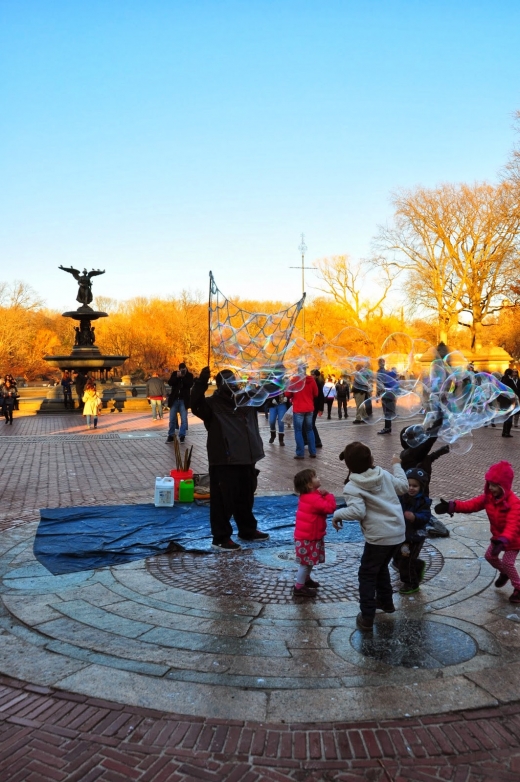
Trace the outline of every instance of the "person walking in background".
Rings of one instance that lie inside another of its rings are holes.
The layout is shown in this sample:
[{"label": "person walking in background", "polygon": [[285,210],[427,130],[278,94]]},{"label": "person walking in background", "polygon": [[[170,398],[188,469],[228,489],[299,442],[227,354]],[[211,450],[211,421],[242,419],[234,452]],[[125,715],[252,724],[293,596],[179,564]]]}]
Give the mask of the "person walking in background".
[{"label": "person walking in background", "polygon": [[376,391],[381,397],[384,419],[384,428],[377,433],[381,435],[391,434],[392,428],[392,421],[396,416],[396,397],[395,392],[398,386],[398,375],[394,368],[387,370],[385,366],[385,359],[381,358],[378,361],[378,370],[376,376]]},{"label": "person walking in background", "polygon": [[270,430],[270,436],[269,443],[273,444],[276,438],[276,426],[278,426],[278,434],[280,446],[284,446],[284,416],[288,409],[289,405],[289,401],[282,391],[278,395],[268,398],[266,405],[266,409],[268,413],[268,417]]},{"label": "person walking in background", "polygon": [[216,375],[217,391],[206,399],[205,395],[210,381],[210,368],[204,367],[194,385],[189,402],[194,415],[201,418],[207,431],[207,448],[209,467],[210,493],[210,521],[213,548],[228,552],[242,548],[232,538],[231,517],[235,519],[240,539],[251,542],[268,540],[269,534],[259,531],[253,511],[258,472],[255,464],[264,457],[263,443],[259,433],[257,412],[255,408],[247,406],[236,406],[232,391],[236,380],[232,370],[223,370]]},{"label": "person walking in background", "polygon": [[83,401],[83,397],[85,389],[87,382],[87,377],[81,372],[77,372],[74,377],[73,383],[75,387],[79,405],[81,405]]},{"label": "person walking in background", "polygon": [[[501,380],[502,383],[509,388],[517,395],[517,387],[513,380],[513,370],[509,368],[505,370]],[[511,415],[503,422],[502,437],[512,438],[511,430],[513,423],[513,415]],[[504,404],[509,408],[510,402],[509,398],[504,396]],[[515,401],[518,403],[518,396]],[[500,401],[501,397],[499,397],[499,403]]]},{"label": "person walking in background", "polygon": [[[168,399],[168,404],[170,409],[169,416],[169,427],[168,431],[167,442],[173,442],[176,429],[179,428],[179,438],[181,442],[185,441],[188,425],[187,412],[190,405],[190,393],[194,383],[193,374],[188,371],[185,362],[180,362],[178,371],[174,371],[171,375],[168,384],[171,389]],[[180,429],[178,425],[177,414],[181,418]]]},{"label": "person walking in background", "polygon": [[299,496],[294,535],[296,560],[299,566],[293,591],[294,596],[303,597],[314,597],[320,584],[311,578],[312,569],[315,565],[325,562],[325,550],[324,539],[327,527],[326,520],[327,515],[332,514],[336,508],[335,496],[320,488],[320,481],[315,470],[311,469],[306,469],[297,473],[294,477],[294,487]]},{"label": "person walking in background", "polygon": [[15,410],[16,400],[18,396],[16,386],[8,379],[6,379],[1,389],[2,399],[2,411],[4,415],[6,424],[12,425],[13,421],[13,411]]},{"label": "person walking in background", "polygon": [[331,419],[332,406],[336,397],[336,387],[331,376],[329,375],[323,387],[324,400],[327,407],[327,420]]},{"label": "person walking in background", "polygon": [[[519,373],[517,369],[513,369],[511,378],[515,388],[515,393],[520,400],[520,382]],[[513,426],[518,429],[520,414],[520,412],[514,414],[513,419]]]},{"label": "person walking in background", "polygon": [[295,392],[286,391],[286,397],[291,400],[293,408],[293,422],[296,447],[296,454],[294,458],[300,460],[304,458],[305,452],[304,431],[307,438],[310,458],[316,458],[316,443],[312,424],[315,399],[318,395],[318,387],[314,377],[306,374],[306,366],[301,366],[297,377],[292,378],[290,385],[300,388]]},{"label": "person walking in background", "polygon": [[342,417],[343,412],[345,419],[348,418],[347,405],[350,398],[350,387],[348,382],[345,378],[341,378],[335,386],[338,410],[338,416],[341,421]]},{"label": "person walking in background", "polygon": [[362,364],[357,364],[355,367],[355,372],[352,386],[352,390],[356,406],[356,415],[353,424],[360,424],[364,423],[361,412],[361,406],[368,397],[369,387],[366,375]]},{"label": "person walking in background", "polygon": [[321,374],[319,369],[315,369],[311,373],[314,377],[317,386],[318,392],[317,396],[314,399],[314,407],[312,419],[312,425],[315,441],[315,447],[321,449],[323,446],[316,424],[317,417],[322,417],[325,405],[325,400],[323,390],[325,382]]},{"label": "person walking in background", "polygon": [[98,416],[102,403],[101,398],[96,388],[96,384],[92,381],[88,381],[85,388],[82,400],[84,404],[83,416],[85,416],[88,429],[97,428]]},{"label": "person walking in background", "polygon": [[72,379],[69,371],[65,370],[62,375],[61,384],[64,400],[64,405],[65,409],[74,409],[74,402],[72,396]]},{"label": "person walking in background", "polygon": [[166,396],[166,388],[163,379],[158,377],[158,372],[154,371],[151,378],[146,382],[146,395],[150,402],[153,420],[162,419],[163,417],[163,402]]}]

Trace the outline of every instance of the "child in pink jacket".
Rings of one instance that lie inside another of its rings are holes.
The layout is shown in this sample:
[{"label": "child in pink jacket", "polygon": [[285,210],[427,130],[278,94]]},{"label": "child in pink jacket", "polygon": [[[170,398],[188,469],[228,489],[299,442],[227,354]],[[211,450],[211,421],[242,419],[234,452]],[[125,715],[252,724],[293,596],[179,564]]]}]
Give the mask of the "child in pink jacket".
[{"label": "child in pink jacket", "polygon": [[435,509],[436,513],[448,513],[452,516],[454,512],[469,513],[485,510],[490,521],[491,541],[485,555],[486,559],[500,574],[495,582],[496,588],[501,588],[510,580],[514,590],[508,601],[516,604],[520,603],[520,577],[515,562],[520,549],[520,499],[512,491],[514,472],[510,462],[502,461],[491,466],[485,475],[484,494],[466,501],[447,501],[442,499]]},{"label": "child in pink jacket", "polygon": [[311,578],[312,566],[325,561],[325,553],[324,538],[326,534],[326,516],[336,511],[336,501],[333,495],[320,488],[320,481],[315,470],[311,469],[306,469],[297,473],[294,477],[294,489],[300,496],[296,515],[295,530],[294,534],[296,559],[300,566],[297,573],[293,594],[299,597],[315,597],[319,583]]}]

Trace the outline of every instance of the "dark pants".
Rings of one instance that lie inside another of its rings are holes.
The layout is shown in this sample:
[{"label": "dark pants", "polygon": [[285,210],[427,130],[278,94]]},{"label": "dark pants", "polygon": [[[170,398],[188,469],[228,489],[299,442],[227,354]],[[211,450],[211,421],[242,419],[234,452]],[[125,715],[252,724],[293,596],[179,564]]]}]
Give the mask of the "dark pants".
[{"label": "dark pants", "polygon": [[327,418],[330,419],[331,417],[332,408],[334,400],[334,398],[326,398],[325,401],[327,408]]},{"label": "dark pants", "polygon": [[72,397],[72,392],[69,390],[65,390],[65,388],[63,392],[64,398],[64,405],[65,409],[74,409],[74,403]]},{"label": "dark pants", "polygon": [[508,435],[510,434],[513,423],[514,416],[510,416],[503,424],[503,428],[502,433],[504,435]]},{"label": "dark pants", "polygon": [[415,587],[419,586],[425,564],[424,560],[418,558],[425,541],[422,540],[418,542],[405,542],[409,549],[409,555],[403,555],[401,551],[401,546],[397,547],[394,557],[394,563],[399,570],[401,581],[407,586]]},{"label": "dark pants", "polygon": [[364,549],[358,574],[360,599],[360,609],[363,616],[373,618],[376,611],[376,600],[382,604],[392,603],[393,597],[390,575],[388,566],[396,550],[396,546],[377,545],[366,542]]},{"label": "dark pants", "polygon": [[12,425],[13,417],[13,413],[14,405],[9,405],[5,404],[3,409],[3,413],[6,421],[6,423],[11,423]]},{"label": "dark pants", "polygon": [[347,401],[349,401],[345,398],[339,398],[337,399],[338,409],[338,415],[341,420],[342,416],[342,410],[346,419],[348,417],[347,408]]},{"label": "dark pants", "polygon": [[252,536],[257,528],[257,521],[253,514],[254,495],[257,485],[257,471],[254,465],[218,465],[209,467],[210,485],[210,523],[214,544],[228,540],[233,533],[230,521],[234,516],[239,534],[244,537]]},{"label": "dark pants", "polygon": [[384,428],[391,431],[392,425],[392,421],[396,415],[396,398],[394,394],[390,392],[385,392],[381,398],[384,418],[385,418],[384,424]]}]

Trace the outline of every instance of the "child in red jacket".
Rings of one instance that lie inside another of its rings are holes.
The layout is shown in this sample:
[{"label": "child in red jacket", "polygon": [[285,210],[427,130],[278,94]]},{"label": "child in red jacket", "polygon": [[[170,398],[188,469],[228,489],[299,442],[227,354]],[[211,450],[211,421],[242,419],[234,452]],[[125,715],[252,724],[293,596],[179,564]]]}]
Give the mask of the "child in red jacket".
[{"label": "child in red jacket", "polygon": [[320,481],[315,470],[311,469],[306,469],[297,473],[294,477],[294,489],[300,496],[296,515],[295,530],[294,534],[296,559],[300,566],[297,573],[293,594],[299,597],[315,597],[319,583],[311,579],[311,572],[314,565],[325,562],[325,553],[324,538],[326,534],[326,516],[336,511],[336,501],[333,495],[320,488]]},{"label": "child in red jacket", "polygon": [[486,510],[490,523],[491,541],[485,555],[486,560],[501,573],[494,584],[498,588],[502,587],[510,580],[514,590],[509,599],[511,603],[520,603],[520,575],[514,563],[520,550],[520,499],[511,490],[514,477],[513,468],[509,462],[502,461],[491,466],[485,475],[486,482],[483,494],[467,501],[442,501],[434,507],[436,512],[453,514],[455,512],[469,513]]}]

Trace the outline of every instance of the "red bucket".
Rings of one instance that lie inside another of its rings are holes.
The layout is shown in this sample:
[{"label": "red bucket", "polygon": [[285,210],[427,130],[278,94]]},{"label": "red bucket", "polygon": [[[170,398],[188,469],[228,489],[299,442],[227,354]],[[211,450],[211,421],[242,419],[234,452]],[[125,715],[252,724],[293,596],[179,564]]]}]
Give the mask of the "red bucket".
[{"label": "red bucket", "polygon": [[172,470],[169,475],[174,479],[174,500],[179,502],[179,496],[180,480],[188,480],[193,478],[193,472],[191,469],[186,471]]}]

